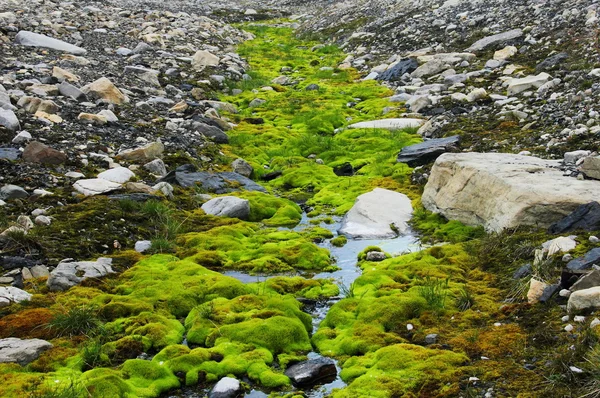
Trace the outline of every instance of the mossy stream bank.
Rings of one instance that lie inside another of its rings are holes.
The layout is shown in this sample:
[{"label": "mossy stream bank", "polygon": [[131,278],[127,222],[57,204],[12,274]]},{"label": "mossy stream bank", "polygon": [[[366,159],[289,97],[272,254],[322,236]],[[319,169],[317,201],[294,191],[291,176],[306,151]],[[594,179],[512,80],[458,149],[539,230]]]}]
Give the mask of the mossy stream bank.
[{"label": "mossy stream bank", "polygon": [[[83,214],[111,213],[115,219],[138,220],[138,237],[152,238],[154,255],[140,255],[130,250],[111,253],[120,273],[100,280],[90,280],[63,293],[48,292],[42,279],[25,286],[34,294],[32,301],[3,310],[0,328],[3,337],[44,338],[54,346],[28,365],[0,364],[0,392],[6,397],[152,397],[182,394],[202,394],[223,377],[232,376],[244,381],[248,392],[253,389],[284,397],[317,396],[323,392],[294,390],[283,370],[315,353],[337,359],[344,387],[325,392],[334,397],[429,397],[482,396],[490,391],[495,396],[547,396],[548,389],[562,394],[573,380],[562,379],[559,365],[537,371],[523,365],[545,363],[567,346],[570,337],[551,338],[561,327],[549,321],[556,309],[532,308],[520,302],[505,304],[509,285],[504,278],[530,257],[546,235],[522,230],[506,236],[485,236],[481,229],[467,227],[424,211],[419,202],[421,187],[410,182],[411,168],[395,160],[400,148],[420,141],[414,130],[344,129],[350,123],[402,115],[404,108],[386,100],[392,91],[372,81],[359,81],[356,71],[337,69],[345,55],[338,48],[297,38],[289,27],[254,25],[244,27],[257,36],[237,49],[252,65],[251,79],[230,86],[221,100],[237,105],[238,113],[224,114],[238,126],[229,132],[230,143],[219,148],[219,167],[228,171],[230,162],[240,156],[253,166],[252,178],[264,185],[269,193],[243,192],[232,193],[250,201],[251,211],[249,222],[209,216],[197,207],[198,189],[176,189],[174,200],[141,204],[90,198],[75,206]],[[377,187],[403,192],[412,199],[415,209],[413,227],[424,243],[448,243],[374,262],[366,260],[367,242],[348,241],[335,236],[336,221],[352,207],[356,197]],[[317,329],[305,303],[312,301],[334,302]],[[68,205],[64,217],[53,224],[56,229],[82,222],[81,217],[68,215]],[[565,351],[564,362],[583,363],[583,355]],[[278,275],[253,281],[242,275]],[[78,231],[49,231],[66,238]],[[353,171],[347,176],[336,175],[339,166]],[[273,172],[280,177],[267,181],[262,177]],[[60,238],[51,248],[60,253]],[[183,163],[173,157],[170,167]]]}]

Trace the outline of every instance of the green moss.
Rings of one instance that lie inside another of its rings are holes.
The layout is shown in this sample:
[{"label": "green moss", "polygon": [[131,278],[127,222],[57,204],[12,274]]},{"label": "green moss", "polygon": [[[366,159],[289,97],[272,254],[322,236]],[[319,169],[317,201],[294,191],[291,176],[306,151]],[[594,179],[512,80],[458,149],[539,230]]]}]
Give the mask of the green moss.
[{"label": "green moss", "polygon": [[120,319],[105,325],[106,329],[115,335],[136,336],[145,336],[150,342],[153,349],[160,349],[168,345],[180,343],[183,338],[184,328],[182,324],[176,319],[168,319],[167,317],[154,313],[145,312],[132,317]]},{"label": "green moss", "polygon": [[339,295],[339,287],[330,279],[306,279],[302,277],[286,277],[278,276],[267,280],[264,282],[251,285],[257,292],[270,293],[272,292],[283,295],[290,294],[296,297],[301,297],[311,299],[320,299]]},{"label": "green moss", "polygon": [[251,211],[249,220],[256,222],[262,221],[266,226],[293,226],[299,223],[302,217],[302,211],[298,205],[286,199],[254,191],[243,191],[243,192],[233,194],[249,201]]},{"label": "green moss", "polygon": [[331,240],[331,244],[336,247],[343,247],[347,243],[347,239],[345,236],[341,235]]}]

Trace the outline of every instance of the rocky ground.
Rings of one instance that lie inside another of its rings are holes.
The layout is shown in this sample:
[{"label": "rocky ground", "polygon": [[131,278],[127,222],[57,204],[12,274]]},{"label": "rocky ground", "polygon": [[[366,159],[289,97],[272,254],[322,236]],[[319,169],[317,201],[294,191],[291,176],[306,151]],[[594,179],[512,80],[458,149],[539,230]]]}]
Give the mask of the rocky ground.
[{"label": "rocky ground", "polygon": [[[397,397],[599,396],[600,321],[594,312],[600,307],[600,181],[599,133],[600,47],[597,3],[590,1],[381,1],[119,1],[59,3],[45,0],[1,2],[0,8],[0,395],[40,397],[271,396]],[[408,253],[412,241],[419,241],[419,250]]]}]

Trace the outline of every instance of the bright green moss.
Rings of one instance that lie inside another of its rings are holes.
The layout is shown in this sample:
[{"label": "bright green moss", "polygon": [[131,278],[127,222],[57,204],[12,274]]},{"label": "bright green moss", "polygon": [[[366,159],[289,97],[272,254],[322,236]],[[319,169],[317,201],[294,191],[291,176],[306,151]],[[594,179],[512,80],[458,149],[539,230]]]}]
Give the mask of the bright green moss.
[{"label": "bright green moss", "polygon": [[180,384],[177,378],[167,367],[156,362],[137,359],[127,360],[123,365],[122,370],[123,377],[138,397],[155,397],[170,389],[179,387]]},{"label": "bright green moss", "polygon": [[438,241],[445,242],[455,243],[468,241],[474,239],[483,237],[485,234],[483,227],[473,227],[467,226],[455,220],[449,221],[439,214],[435,214],[425,210],[419,202],[416,207],[410,224],[428,240],[434,242]]},{"label": "bright green moss", "polygon": [[270,293],[272,292],[283,295],[290,294],[296,297],[301,297],[311,299],[318,299],[336,296],[339,294],[339,289],[332,279],[307,279],[299,276],[293,277],[287,277],[280,276],[271,278],[264,282],[258,283],[252,285],[257,292]]},{"label": "bright green moss", "polygon": [[123,318],[105,325],[106,329],[116,335],[135,335],[147,337],[151,343],[151,348],[160,349],[166,346],[180,343],[182,339],[185,330],[182,324],[176,319],[169,319],[164,316],[155,313],[145,312],[136,316],[128,318]]},{"label": "bright green moss", "polygon": [[336,247],[343,247],[347,243],[347,239],[345,236],[341,235],[331,240],[331,244]]},{"label": "bright green moss", "polygon": [[266,226],[293,226],[300,222],[302,215],[302,211],[298,205],[286,199],[263,193],[254,191],[244,191],[242,192],[233,194],[249,201],[251,211],[249,221],[258,222],[262,221]]}]

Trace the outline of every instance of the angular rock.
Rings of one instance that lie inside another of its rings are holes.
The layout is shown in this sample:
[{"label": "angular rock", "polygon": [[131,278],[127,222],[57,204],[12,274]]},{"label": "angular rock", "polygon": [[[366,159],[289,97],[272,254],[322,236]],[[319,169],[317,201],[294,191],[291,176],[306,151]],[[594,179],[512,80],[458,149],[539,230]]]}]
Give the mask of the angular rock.
[{"label": "angular rock", "polygon": [[18,159],[21,155],[21,153],[19,149],[15,148],[0,148],[0,159],[3,159],[13,161]]},{"label": "angular rock", "polygon": [[37,339],[4,338],[6,339],[0,339],[0,363],[17,363],[22,366],[24,366],[35,360],[45,351],[52,348],[52,344],[44,340]]},{"label": "angular rock", "polygon": [[61,261],[57,266],[50,274],[47,284],[48,288],[52,291],[64,291],[80,283],[84,280],[90,278],[99,278],[114,272],[111,267],[112,262],[112,258],[99,258],[95,261],[88,261],[74,262],[70,259]]},{"label": "angular rock", "polygon": [[460,136],[456,135],[451,137],[428,140],[421,143],[408,146],[402,149],[397,158],[397,162],[405,163],[412,167],[424,165],[435,160],[443,153],[456,149],[457,145],[460,141]]},{"label": "angular rock", "polygon": [[598,180],[600,180],[600,156],[592,156],[584,158],[582,165],[580,165],[579,170],[586,175],[586,177]]},{"label": "angular rock", "polygon": [[553,234],[561,234],[567,232],[579,230],[584,230],[589,231],[600,230],[600,203],[595,201],[578,206],[572,213],[571,213],[564,218],[556,222],[549,227],[548,233]]},{"label": "angular rock", "polygon": [[16,131],[21,129],[20,124],[18,118],[12,110],[6,109],[0,107],[0,126],[4,126],[6,128],[11,131]]},{"label": "angular rock", "polygon": [[215,66],[219,65],[220,59],[215,55],[209,52],[210,51],[200,50],[195,53],[192,59],[192,65],[194,69],[200,71],[204,70],[207,66]]},{"label": "angular rock", "polygon": [[107,170],[98,174],[97,178],[106,180],[114,183],[121,184],[128,182],[132,178],[136,176],[132,171],[127,168],[123,167],[117,167],[112,169]]},{"label": "angular rock", "polygon": [[156,159],[152,161],[147,163],[142,166],[151,173],[157,176],[165,176],[167,173],[166,167],[164,163],[161,159]]},{"label": "angular rock", "polygon": [[197,122],[193,124],[194,129],[202,134],[207,137],[212,139],[215,143],[225,144],[229,142],[229,138],[220,128],[206,124]]},{"label": "angular rock", "polygon": [[250,214],[250,205],[249,201],[241,198],[230,196],[225,196],[212,199],[205,203],[201,206],[202,210],[207,214],[218,216],[222,216],[247,220]]},{"label": "angular rock", "polygon": [[523,78],[517,78],[511,79],[507,82],[508,86],[508,95],[510,96],[515,95],[532,88],[539,88],[551,79],[550,75],[544,72],[537,75],[528,76]]},{"label": "angular rock", "polygon": [[138,253],[143,253],[147,251],[151,248],[153,242],[146,240],[143,241],[138,241],[136,242],[134,247],[135,251],[140,252]]},{"label": "angular rock", "polygon": [[518,38],[523,35],[523,31],[520,29],[515,29],[490,36],[481,39],[472,44],[466,51],[469,52],[476,52],[484,50],[489,47],[500,45],[507,42]]},{"label": "angular rock", "polygon": [[234,172],[235,172],[245,177],[249,178],[253,171],[253,167],[247,162],[243,159],[239,158],[232,162],[231,166]]},{"label": "angular rock", "polygon": [[58,87],[60,94],[64,96],[72,99],[79,102],[83,102],[87,101],[87,97],[85,93],[75,86],[71,84],[64,80]]},{"label": "angular rock", "polygon": [[567,305],[567,310],[569,313],[573,313],[600,308],[600,287],[592,287],[592,288],[580,290],[572,293],[569,297]]},{"label": "angular rock", "polygon": [[406,195],[396,192],[376,187],[373,191],[359,196],[350,211],[344,216],[339,233],[351,238],[374,239],[392,238],[398,235],[404,235],[408,230],[408,222],[412,216],[412,206],[411,201]]},{"label": "angular rock", "polygon": [[241,189],[251,191],[255,191],[266,192],[266,189],[246,177],[234,172],[195,172],[195,168],[190,165],[183,165],[168,174],[159,181],[167,182],[173,184],[177,184],[184,187],[190,187],[198,185],[202,187],[205,191],[218,194],[222,194],[237,191]]},{"label": "angular rock", "polygon": [[585,270],[591,268],[595,264],[600,266],[600,248],[594,248],[586,253],[584,256],[574,259],[567,263],[567,269],[572,270]]},{"label": "angular rock", "polygon": [[0,287],[0,307],[4,307],[9,305],[13,303],[19,303],[25,301],[29,301],[33,295],[29,293],[16,287],[11,286],[9,287]]},{"label": "angular rock", "polygon": [[530,264],[525,264],[516,270],[513,275],[513,279],[521,279],[532,274],[532,265]]},{"label": "angular rock", "polygon": [[103,77],[89,84],[82,88],[82,92],[86,94],[91,99],[96,100],[100,100],[117,105],[129,102],[129,98],[124,94],[106,77]]},{"label": "angular rock", "polygon": [[213,387],[208,396],[210,398],[236,398],[243,392],[243,388],[238,380],[234,378],[228,377],[224,377]]},{"label": "angular rock", "polygon": [[367,253],[366,258],[367,261],[377,262],[385,260],[387,257],[385,253],[384,252],[376,251],[371,251]]},{"label": "angular rock", "polygon": [[377,80],[388,81],[398,81],[405,74],[409,74],[415,71],[419,66],[417,60],[413,58],[409,58],[400,61],[395,64],[382,73],[377,76]]},{"label": "angular rock", "polygon": [[121,184],[115,183],[104,179],[98,178],[92,179],[83,179],[79,180],[73,184],[73,188],[77,191],[86,196],[91,196],[98,195],[110,192],[121,189]]},{"label": "angular rock", "polygon": [[564,62],[568,58],[568,54],[564,52],[559,53],[547,58],[536,66],[536,71],[538,72],[545,71],[553,69],[557,66]]},{"label": "angular rock", "polygon": [[425,121],[424,119],[406,118],[392,118],[390,119],[385,119],[370,121],[361,122],[353,124],[348,126],[348,128],[353,129],[365,128],[366,129],[384,129],[392,131],[401,130],[408,128],[413,128],[420,127]]},{"label": "angular rock", "polygon": [[583,181],[564,176],[559,169],[560,161],[544,160],[529,156],[495,153],[445,153],[438,158],[433,167],[422,197],[423,204],[428,210],[439,213],[452,220],[458,220],[468,225],[483,225],[487,231],[499,231],[524,225],[547,227],[576,209],[581,204],[587,203],[600,197],[600,185],[593,181]]},{"label": "angular rock", "polygon": [[146,162],[162,157],[164,150],[164,146],[161,142],[157,141],[143,146],[138,148],[131,149],[125,150],[117,154],[116,158],[119,159],[135,162],[140,161],[146,161]]},{"label": "angular rock", "polygon": [[44,164],[57,165],[63,163],[67,160],[67,156],[63,153],[37,141],[31,141],[27,146],[24,151],[22,156],[25,161],[33,163],[40,163]]},{"label": "angular rock", "polygon": [[569,288],[572,292],[591,288],[600,286],[600,270],[594,270],[589,273],[583,276],[576,282]]},{"label": "angular rock", "polygon": [[541,297],[542,297],[545,290],[549,285],[541,281],[534,278],[531,278],[530,282],[530,286],[527,295],[528,303],[533,304],[539,302]]},{"label": "angular rock", "polygon": [[289,377],[295,386],[309,386],[325,380],[329,381],[335,378],[337,374],[337,370],[334,361],[329,358],[321,357],[314,359],[310,359],[293,365],[286,369],[285,375]]},{"label": "angular rock", "polygon": [[15,43],[25,46],[34,47],[41,47],[77,55],[84,55],[87,51],[84,49],[60,40],[43,35],[28,31],[19,31],[15,38]]}]

